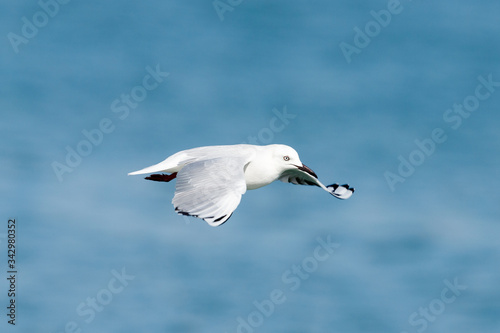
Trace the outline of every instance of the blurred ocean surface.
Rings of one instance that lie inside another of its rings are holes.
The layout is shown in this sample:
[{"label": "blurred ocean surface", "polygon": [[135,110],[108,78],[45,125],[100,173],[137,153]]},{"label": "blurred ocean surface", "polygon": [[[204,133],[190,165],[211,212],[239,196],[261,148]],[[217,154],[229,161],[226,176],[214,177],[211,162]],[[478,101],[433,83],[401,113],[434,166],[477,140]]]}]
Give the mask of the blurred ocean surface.
[{"label": "blurred ocean surface", "polygon": [[[219,16],[212,1],[87,2],[75,1],[57,5],[41,0],[53,16],[38,14],[43,8],[37,1],[0,2],[0,30],[3,34],[0,63],[2,180],[0,245],[2,276],[7,276],[7,219],[17,219],[17,286],[15,327],[7,323],[8,280],[0,279],[1,332],[440,332],[500,332],[499,158],[500,90],[479,88],[485,99],[473,99],[481,77],[500,82],[499,1],[402,1],[390,18],[381,11],[398,4],[393,1],[338,2],[326,1],[217,1],[226,11]],[[152,183],[126,173],[158,162],[179,150],[206,145],[250,142],[291,144],[324,183],[347,182],[357,189],[348,201],[338,201],[317,188],[278,183],[245,194],[233,217],[221,227],[212,228],[202,221],[176,215],[170,202],[175,184]],[[391,189],[384,173],[398,174],[399,161],[412,157],[419,165]],[[435,128],[442,128],[447,138],[429,154],[419,153],[415,140],[428,143]],[[13,47],[11,32],[22,38],[23,18],[33,23],[33,15],[41,27]],[[443,118],[450,108],[467,100],[473,111],[452,121]],[[356,26],[374,37],[356,37],[362,48],[351,54],[349,64],[341,49],[341,42],[355,47]],[[141,89],[149,69],[169,72],[150,90]],[[67,153],[78,148],[88,154],[67,164]],[[96,145],[87,146],[84,130],[94,134]],[[320,246],[319,239],[337,244],[330,252]],[[69,168],[58,177],[53,167],[59,163]],[[103,122],[109,133],[95,134]],[[133,92],[136,102],[122,99]],[[289,118],[275,119],[286,111]]]}]

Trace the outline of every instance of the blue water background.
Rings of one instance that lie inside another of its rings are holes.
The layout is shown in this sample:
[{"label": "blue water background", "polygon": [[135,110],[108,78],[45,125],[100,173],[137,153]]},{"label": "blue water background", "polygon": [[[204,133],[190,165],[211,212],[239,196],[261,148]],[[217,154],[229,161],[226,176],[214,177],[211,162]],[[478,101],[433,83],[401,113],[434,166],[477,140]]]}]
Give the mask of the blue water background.
[{"label": "blue water background", "polygon": [[[27,42],[13,47],[8,33],[22,35],[23,17],[31,21],[42,9],[37,1],[0,2],[1,32],[0,78],[1,139],[0,322],[1,332],[249,332],[468,332],[497,333],[500,328],[500,227],[499,222],[500,154],[500,90],[493,90],[456,129],[442,117],[448,109],[474,95],[482,77],[500,81],[499,1],[401,1],[396,15],[347,60],[339,45],[354,44],[355,26],[364,30],[389,1],[237,1],[220,17],[211,1],[73,1],[63,4]],[[175,184],[152,183],[126,173],[158,162],[179,150],[206,145],[252,142],[289,144],[299,152],[302,161],[314,170],[325,183],[346,182],[357,188],[353,198],[339,202],[318,188],[278,183],[245,194],[233,217],[222,227],[212,228],[202,221],[176,215],[170,202]],[[7,219],[17,220],[17,326],[7,325]],[[106,118],[113,128],[88,155],[58,179],[53,163],[66,164],[67,147],[74,150],[86,138],[82,132],[94,130]],[[112,111],[112,103],[143,83],[144,76],[157,67],[170,74],[127,114]],[[386,179],[387,171],[397,175],[400,157],[406,159],[425,157],[410,175],[391,187]],[[447,136],[428,156],[417,153],[416,140],[428,140],[437,127]],[[319,238],[339,245],[325,261],[313,259]],[[274,290],[284,293],[270,314],[261,314],[254,303],[265,304]],[[119,286],[114,274],[123,270],[131,277],[119,292],[111,293],[110,288]],[[465,287],[456,294],[445,292],[447,303],[442,298],[448,281]],[[307,276],[290,273],[295,265],[304,265],[311,271]],[[87,302],[96,297],[105,303],[93,312]],[[276,121],[276,111],[290,114],[286,121]],[[243,329],[240,320],[253,324]],[[431,309],[427,318],[420,311]]]}]

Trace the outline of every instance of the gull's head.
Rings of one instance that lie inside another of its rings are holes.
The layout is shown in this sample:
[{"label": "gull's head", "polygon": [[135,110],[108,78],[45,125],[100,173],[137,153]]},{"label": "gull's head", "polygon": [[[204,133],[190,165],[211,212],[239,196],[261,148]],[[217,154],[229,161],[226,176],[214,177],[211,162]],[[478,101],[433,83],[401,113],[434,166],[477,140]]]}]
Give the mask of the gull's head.
[{"label": "gull's head", "polygon": [[286,171],[298,169],[309,174],[317,179],[317,175],[308,167],[304,165],[301,161],[297,152],[292,147],[285,145],[276,144],[274,145],[269,145],[272,150],[272,158],[276,166],[280,169],[281,173]]}]

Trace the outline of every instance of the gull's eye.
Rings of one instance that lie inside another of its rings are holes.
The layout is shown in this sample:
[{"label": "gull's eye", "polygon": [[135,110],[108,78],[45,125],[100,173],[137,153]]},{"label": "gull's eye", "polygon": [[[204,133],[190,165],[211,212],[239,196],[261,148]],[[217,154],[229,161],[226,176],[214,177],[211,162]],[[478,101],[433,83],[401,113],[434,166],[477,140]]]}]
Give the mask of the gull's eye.
[{"label": "gull's eye", "polygon": [[290,157],[286,155],[284,156],[283,157],[284,162],[285,161],[289,161],[290,159]]}]

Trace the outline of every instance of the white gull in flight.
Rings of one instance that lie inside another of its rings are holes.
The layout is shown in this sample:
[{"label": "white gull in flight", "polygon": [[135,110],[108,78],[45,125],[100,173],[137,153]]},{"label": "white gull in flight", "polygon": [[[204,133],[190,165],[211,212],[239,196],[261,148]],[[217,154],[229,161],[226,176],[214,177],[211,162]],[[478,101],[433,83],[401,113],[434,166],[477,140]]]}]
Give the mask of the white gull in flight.
[{"label": "white gull in flight", "polygon": [[[276,144],[261,146],[245,144],[214,146],[202,147],[181,151],[154,165],[128,174],[131,175],[152,174],[144,179],[167,182],[177,178],[175,193],[172,202],[176,211],[180,214],[201,218],[212,226],[219,226],[228,220],[239,204],[242,196],[246,191],[256,189],[265,186],[278,179],[284,182],[289,182],[294,184],[319,186],[338,199],[348,199],[353,193],[355,189],[346,184],[342,185],[334,184],[326,186],[319,181],[317,175],[300,161],[298,154],[294,149],[286,145]],[[165,172],[171,174],[155,174],[159,172]]]}]

